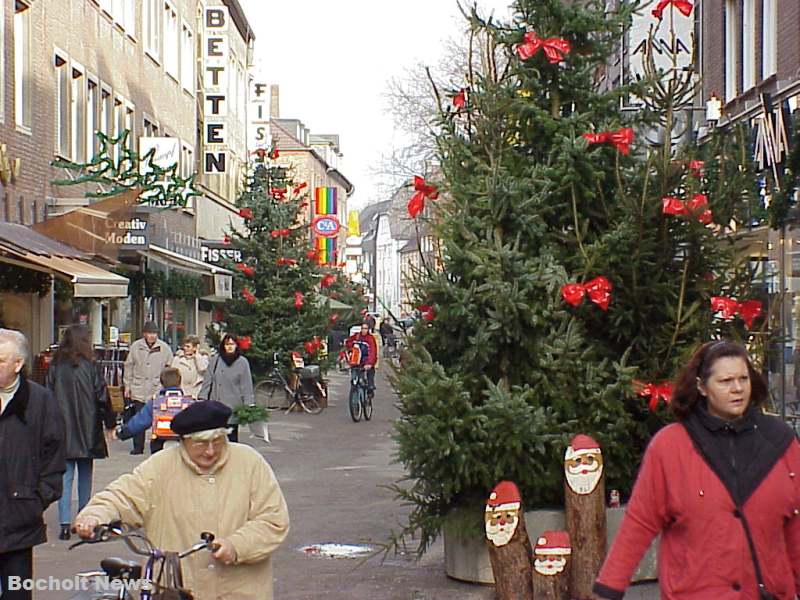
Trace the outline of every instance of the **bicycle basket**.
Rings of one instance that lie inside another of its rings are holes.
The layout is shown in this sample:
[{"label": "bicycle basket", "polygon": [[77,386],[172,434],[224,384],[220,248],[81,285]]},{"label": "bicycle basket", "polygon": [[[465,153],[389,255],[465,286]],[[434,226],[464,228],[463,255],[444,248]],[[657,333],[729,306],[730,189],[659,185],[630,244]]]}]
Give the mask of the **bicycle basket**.
[{"label": "bicycle basket", "polygon": [[180,563],[180,559],[177,553],[171,552],[165,552],[162,560],[161,567],[155,582],[155,590],[152,596],[153,600],[193,600],[194,596],[187,589],[183,587],[183,581]]},{"label": "bicycle basket", "polygon": [[301,380],[318,379],[320,376],[320,369],[319,365],[308,365],[301,369],[299,376]]}]

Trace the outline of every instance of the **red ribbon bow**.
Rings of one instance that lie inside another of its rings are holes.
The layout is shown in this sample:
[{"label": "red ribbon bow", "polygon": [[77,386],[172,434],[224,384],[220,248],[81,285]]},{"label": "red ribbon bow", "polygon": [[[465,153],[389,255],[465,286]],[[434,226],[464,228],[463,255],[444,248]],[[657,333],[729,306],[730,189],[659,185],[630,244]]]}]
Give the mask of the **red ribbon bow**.
[{"label": "red ribbon bow", "polygon": [[693,6],[690,0],[660,0],[657,5],[652,11],[653,16],[660,20],[663,18],[663,12],[669,5],[673,5],[677,9],[685,16],[689,16],[692,12]]},{"label": "red ribbon bow", "polygon": [[711,306],[713,311],[722,313],[721,315],[724,320],[732,320],[737,313],[745,323],[749,330],[752,326],[754,319],[761,315],[762,309],[762,302],[758,300],[750,300],[739,302],[732,298],[721,296],[711,298]]},{"label": "red ribbon bow", "polygon": [[247,301],[247,303],[252,305],[255,301],[256,299],[254,295],[250,292],[249,288],[244,288],[241,293],[242,297]]},{"label": "red ribbon bow", "polygon": [[704,173],[703,170],[706,162],[699,160],[689,160],[688,167],[691,172],[692,176],[699,178],[703,177]]},{"label": "red ribbon bow", "polygon": [[634,137],[634,133],[632,128],[620,128],[619,130],[597,133],[585,133],[581,136],[588,140],[588,145],[604,143],[609,143],[613,145],[624,155],[628,155],[630,150],[630,145],[633,141]]},{"label": "red ribbon bow", "polygon": [[231,243],[231,239],[229,235],[226,234],[223,239],[223,243],[224,245],[228,245]]},{"label": "red ribbon bow", "polygon": [[294,307],[299,310],[303,305],[304,301],[304,295],[303,293],[299,291],[295,291],[294,294]]},{"label": "red ribbon bow", "polygon": [[270,154],[270,158],[273,160],[279,158],[280,154],[278,148],[274,148]]},{"label": "red ribbon bow", "polygon": [[711,222],[713,217],[712,211],[707,208],[708,204],[707,197],[703,194],[694,194],[692,199],[687,202],[682,201],[675,197],[667,196],[662,199],[662,210],[663,214],[683,216],[694,215],[702,224],[707,224]]},{"label": "red ribbon bow", "polygon": [[452,98],[452,103],[456,110],[461,110],[466,104],[466,92],[463,88]]},{"label": "red ribbon bow", "polygon": [[604,276],[599,276],[584,284],[577,283],[565,284],[561,289],[563,299],[572,306],[577,306],[581,304],[585,295],[588,295],[591,301],[596,304],[603,310],[607,310],[611,299],[612,286],[609,280]]},{"label": "red ribbon bow", "polygon": [[246,351],[250,349],[252,344],[252,340],[250,336],[243,336],[238,339],[238,346],[242,351]]},{"label": "red ribbon bow", "polygon": [[327,274],[321,279],[320,284],[321,288],[326,288],[332,285],[336,280],[336,276],[331,274]]},{"label": "red ribbon bow", "polygon": [[571,45],[569,41],[559,38],[552,38],[542,39],[533,31],[529,31],[524,36],[524,43],[517,45],[516,50],[519,56],[523,61],[527,60],[533,56],[541,49],[543,49],[547,60],[552,64],[562,61],[567,53],[571,51]]},{"label": "red ribbon bow", "polygon": [[252,277],[255,273],[255,269],[243,263],[236,263],[235,267],[246,275]]},{"label": "red ribbon bow", "polygon": [[295,265],[297,264],[297,260],[288,258],[279,258],[277,261],[277,265],[281,266],[288,265]]},{"label": "red ribbon bow", "polygon": [[273,198],[277,200],[284,200],[286,196],[287,192],[287,188],[271,188],[270,192]]},{"label": "red ribbon bow", "polygon": [[280,229],[278,230],[272,230],[270,233],[271,237],[274,238],[283,237],[287,237],[290,233],[289,229]]},{"label": "red ribbon bow", "polygon": [[318,260],[319,256],[319,251],[316,249],[311,249],[313,250],[308,250],[305,254],[307,259],[310,260]]},{"label": "red ribbon bow", "polygon": [[241,208],[238,213],[240,217],[247,219],[253,219],[253,212],[251,208]]},{"label": "red ribbon bow", "polygon": [[422,319],[429,322],[434,320],[436,315],[434,307],[429,305],[420,305],[418,308]]},{"label": "red ribbon bow", "polygon": [[293,188],[293,194],[299,194],[302,190],[306,188],[308,184],[307,182],[304,182]]},{"label": "red ribbon bow", "polygon": [[640,382],[633,382],[642,386],[637,395],[650,398],[648,405],[651,412],[655,411],[658,406],[659,400],[663,400],[664,404],[669,404],[671,403],[674,386],[669,382],[664,382],[660,384],[649,383],[643,384]]},{"label": "red ribbon bow", "polygon": [[414,187],[415,193],[408,203],[407,208],[409,214],[412,218],[416,218],[424,209],[426,199],[435,200],[438,198],[438,187],[427,184],[422,177],[414,176]]},{"label": "red ribbon bow", "polygon": [[319,336],[313,336],[312,340],[304,342],[304,348],[308,354],[313,354],[320,349],[322,345]]}]

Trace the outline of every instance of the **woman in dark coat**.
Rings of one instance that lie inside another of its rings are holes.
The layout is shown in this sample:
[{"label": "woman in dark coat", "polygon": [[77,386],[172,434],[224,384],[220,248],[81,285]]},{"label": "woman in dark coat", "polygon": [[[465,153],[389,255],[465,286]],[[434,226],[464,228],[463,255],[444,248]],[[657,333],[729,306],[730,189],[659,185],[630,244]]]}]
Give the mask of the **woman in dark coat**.
[{"label": "woman in dark coat", "polygon": [[58,402],[66,424],[66,471],[63,478],[63,493],[58,503],[59,521],[61,525],[60,539],[69,539],[70,535],[72,488],[74,473],[78,472],[78,511],[89,502],[92,490],[93,459],[104,458],[108,455],[103,429],[103,425],[110,429],[114,427],[114,416],[109,403],[106,385],[96,367],[88,331],[83,325],[71,325],[65,333],[48,372],[47,385]]}]

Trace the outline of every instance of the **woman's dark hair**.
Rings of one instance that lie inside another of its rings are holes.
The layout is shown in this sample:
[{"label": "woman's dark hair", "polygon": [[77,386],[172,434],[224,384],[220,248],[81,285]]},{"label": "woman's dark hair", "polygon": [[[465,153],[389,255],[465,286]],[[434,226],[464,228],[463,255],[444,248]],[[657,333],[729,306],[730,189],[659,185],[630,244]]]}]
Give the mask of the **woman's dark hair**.
[{"label": "woman's dark hair", "polygon": [[225,347],[224,349],[225,343],[229,340],[233,340],[236,344],[236,354],[239,350],[239,340],[237,336],[228,332],[221,340],[218,348],[218,352],[221,356],[226,354]]},{"label": "woman's dark hair", "polygon": [[703,399],[698,389],[697,382],[698,378],[705,384],[709,378],[716,360],[727,357],[737,357],[742,359],[746,362],[749,374],[751,386],[750,406],[759,406],[767,399],[768,395],[767,385],[763,377],[753,366],[746,349],[740,344],[725,340],[704,343],[695,353],[679,375],[674,388],[670,409],[676,420],[681,421],[685,419]]},{"label": "woman's dark hair", "polygon": [[88,330],[85,326],[78,324],[73,324],[66,329],[54,357],[55,362],[67,361],[74,365],[78,365],[81,357],[91,362],[95,362],[95,358]]}]

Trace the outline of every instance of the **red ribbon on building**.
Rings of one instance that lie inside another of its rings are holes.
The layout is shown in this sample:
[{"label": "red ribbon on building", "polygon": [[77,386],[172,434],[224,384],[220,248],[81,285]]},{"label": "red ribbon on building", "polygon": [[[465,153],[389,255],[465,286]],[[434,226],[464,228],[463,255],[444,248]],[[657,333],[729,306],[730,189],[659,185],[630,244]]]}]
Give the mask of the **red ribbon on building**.
[{"label": "red ribbon on building", "polygon": [[416,218],[424,209],[426,199],[435,200],[438,198],[438,187],[430,185],[421,177],[415,175],[414,180],[414,187],[415,193],[409,201],[407,207],[408,212],[411,218]]},{"label": "red ribbon on building", "polygon": [[591,301],[597,305],[603,310],[607,310],[611,299],[611,292],[613,288],[609,280],[604,276],[599,276],[583,284],[577,283],[565,284],[561,289],[561,293],[564,300],[569,304],[577,307],[583,302],[584,296],[588,295]]},{"label": "red ribbon on building", "polygon": [[722,313],[722,318],[726,320],[732,320],[737,313],[745,323],[749,330],[752,326],[754,319],[762,314],[762,302],[758,300],[748,300],[739,302],[732,298],[721,296],[711,297],[711,306],[713,311]]},{"label": "red ribbon on building", "polygon": [[663,12],[669,5],[673,5],[678,10],[685,16],[689,16],[692,12],[693,6],[690,0],[660,0],[657,5],[652,11],[653,16],[660,20],[663,18]]},{"label": "red ribbon on building", "polygon": [[517,53],[523,61],[527,60],[533,56],[542,48],[548,61],[552,64],[562,61],[571,49],[571,45],[569,41],[559,38],[550,38],[542,39],[533,31],[529,31],[524,36],[524,42],[516,46]]},{"label": "red ribbon on building", "polygon": [[630,145],[633,141],[634,137],[634,133],[632,128],[621,128],[615,131],[595,133],[585,133],[581,136],[588,140],[588,145],[605,143],[609,143],[615,146],[621,153],[625,155],[629,154],[630,149]]},{"label": "red ribbon on building", "polygon": [[308,184],[307,182],[304,182],[293,188],[293,194],[299,194],[302,190],[306,188]]},{"label": "red ribbon on building", "polygon": [[693,195],[692,199],[685,202],[673,196],[667,196],[662,199],[662,210],[663,214],[682,216],[695,216],[701,223],[706,224],[711,223],[713,216],[712,211],[708,208],[708,201],[706,195],[697,193]]}]

